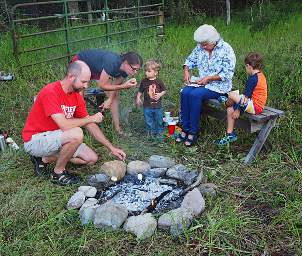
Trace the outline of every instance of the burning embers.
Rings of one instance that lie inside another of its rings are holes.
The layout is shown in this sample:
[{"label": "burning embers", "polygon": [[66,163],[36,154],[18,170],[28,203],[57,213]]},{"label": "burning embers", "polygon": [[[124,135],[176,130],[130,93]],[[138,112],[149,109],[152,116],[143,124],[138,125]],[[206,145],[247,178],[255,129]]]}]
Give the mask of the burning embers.
[{"label": "burning embers", "polygon": [[144,213],[149,212],[153,212],[154,209],[157,212],[162,212],[165,208],[161,205],[167,206],[168,203],[172,201],[177,200],[180,196],[183,190],[182,188],[178,188],[177,185],[170,185],[162,183],[161,179],[157,178],[150,177],[146,177],[140,181],[136,175],[126,175],[123,180],[114,186],[108,188],[107,190],[100,193],[99,201],[101,204],[110,200],[114,203],[122,205],[128,210],[131,215],[137,215],[144,211]]},{"label": "burning embers", "polygon": [[[148,163],[141,161],[132,161],[126,166],[123,162],[113,161],[112,166],[109,161],[102,166],[102,173],[91,176],[87,179],[90,186],[82,186],[70,199],[67,206],[70,209],[80,208],[80,215],[82,224],[93,222],[96,227],[101,228],[106,228],[117,229],[124,223],[123,227],[127,231],[134,233],[139,239],[143,239],[152,235],[157,227],[163,229],[169,229],[173,235],[179,235],[186,228],[190,225],[193,218],[201,213],[205,208],[205,202],[200,192],[196,187],[201,183],[203,177],[202,172],[188,170],[184,165],[178,164],[176,166],[174,160],[170,158],[161,156],[151,156]],[[151,213],[162,214],[157,221]],[[112,181],[111,177],[118,177],[116,182]]]}]

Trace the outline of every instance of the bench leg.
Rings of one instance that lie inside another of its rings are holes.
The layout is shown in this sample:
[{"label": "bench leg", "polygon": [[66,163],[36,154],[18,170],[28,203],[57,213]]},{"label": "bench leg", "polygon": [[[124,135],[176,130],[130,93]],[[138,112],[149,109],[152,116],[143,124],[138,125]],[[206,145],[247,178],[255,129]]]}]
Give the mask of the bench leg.
[{"label": "bench leg", "polygon": [[[269,142],[268,138],[267,138],[263,145],[263,146],[260,152],[266,152],[266,153],[271,151],[273,147],[272,148],[272,144]],[[256,131],[256,136],[260,135],[259,134],[259,130],[257,133]]]},{"label": "bench leg", "polygon": [[257,136],[255,141],[247,156],[245,158],[244,163],[246,164],[250,164],[254,159],[258,153],[259,153],[263,146],[266,141],[266,140],[270,133],[271,129],[275,126],[277,118],[276,118],[268,121],[264,127],[262,128]]}]

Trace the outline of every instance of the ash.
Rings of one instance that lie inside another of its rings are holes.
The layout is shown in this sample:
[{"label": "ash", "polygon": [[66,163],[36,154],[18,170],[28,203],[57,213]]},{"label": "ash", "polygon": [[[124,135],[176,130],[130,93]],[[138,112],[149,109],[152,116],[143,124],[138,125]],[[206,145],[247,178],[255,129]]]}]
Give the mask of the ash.
[{"label": "ash", "polygon": [[[147,177],[141,181],[137,179],[137,176],[127,175],[121,182],[109,188],[101,194],[99,199],[100,203],[103,203],[110,200],[115,203],[126,207],[128,211],[135,215],[146,209],[150,205],[152,200],[157,199],[157,205],[154,212],[161,212],[169,208],[176,208],[178,204],[181,192],[184,190],[174,185],[160,184],[159,179],[155,178]],[[162,193],[164,196],[161,198]]]}]

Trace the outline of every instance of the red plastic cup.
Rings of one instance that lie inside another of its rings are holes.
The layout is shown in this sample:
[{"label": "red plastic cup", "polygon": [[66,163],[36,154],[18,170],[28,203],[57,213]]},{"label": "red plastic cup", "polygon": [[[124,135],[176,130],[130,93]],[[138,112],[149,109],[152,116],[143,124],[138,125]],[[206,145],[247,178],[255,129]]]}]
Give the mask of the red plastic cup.
[{"label": "red plastic cup", "polygon": [[175,126],[177,125],[173,124],[169,124],[168,127],[168,131],[169,135],[173,135],[175,131]]}]

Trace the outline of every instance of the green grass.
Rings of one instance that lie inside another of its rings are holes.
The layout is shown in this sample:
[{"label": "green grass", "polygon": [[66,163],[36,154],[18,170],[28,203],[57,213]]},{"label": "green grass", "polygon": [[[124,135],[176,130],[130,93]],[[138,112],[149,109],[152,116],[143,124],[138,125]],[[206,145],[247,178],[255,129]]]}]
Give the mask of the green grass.
[{"label": "green grass", "polygon": [[[133,132],[132,138],[119,138],[113,133],[110,119],[106,119],[102,127],[108,138],[125,150],[129,158],[143,160],[156,153],[172,156],[180,163],[204,170],[208,180],[220,186],[217,198],[206,198],[206,210],[180,238],[174,239],[167,233],[159,231],[149,240],[137,242],[133,236],[122,231],[115,232],[96,229],[92,226],[81,227],[77,211],[66,211],[67,199],[75,192],[75,187],[59,187],[52,184],[47,180],[33,176],[32,166],[28,157],[23,151],[0,153],[0,255],[162,255],[302,255],[301,239],[302,229],[302,170],[301,166],[302,124],[301,104],[302,90],[301,76],[302,36],[302,15],[294,15],[277,23],[267,26],[262,30],[253,31],[239,20],[226,27],[221,20],[206,20],[206,22],[215,25],[223,38],[233,46],[237,57],[236,73],[234,79],[234,88],[242,89],[246,78],[243,66],[243,58],[250,51],[260,51],[265,57],[265,71],[269,87],[269,105],[286,111],[286,117],[281,119],[268,138],[275,148],[269,153],[261,153],[251,166],[243,166],[242,161],[255,137],[239,130],[239,140],[228,147],[220,149],[212,144],[213,140],[223,135],[226,125],[211,119],[203,128],[197,147],[188,149],[171,141],[160,144],[155,143],[144,138],[143,129],[144,123],[141,109],[135,109],[133,104],[134,90],[121,91],[122,114],[130,110],[129,119],[122,115],[126,130]],[[1,69],[14,72],[16,78],[13,82],[1,83],[0,103],[0,128],[9,129],[13,138],[21,145],[21,132],[31,104],[31,99],[45,83],[61,78],[65,67],[53,63],[19,71],[11,54],[11,44],[9,35],[5,35],[1,42],[0,63]],[[179,106],[179,91],[182,81],[182,63],[195,45],[192,38],[194,31],[199,24],[180,26],[169,24],[166,28],[166,38],[159,46],[155,40],[140,43],[134,47],[146,59],[154,57],[164,62],[160,75],[169,90],[163,102],[166,107],[171,102]],[[98,172],[102,163],[113,158],[105,148],[95,142],[87,135],[86,142],[95,148],[100,158],[97,164],[91,167],[70,166],[74,171],[81,172],[84,178],[88,173]]]}]

